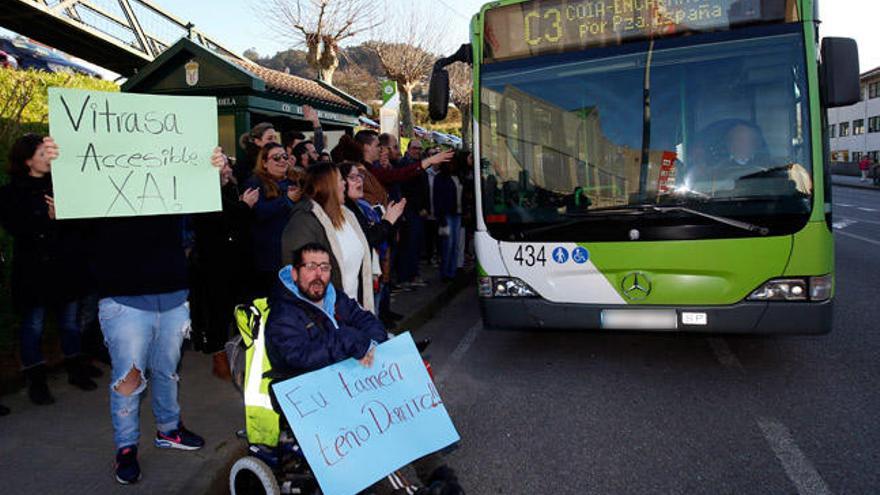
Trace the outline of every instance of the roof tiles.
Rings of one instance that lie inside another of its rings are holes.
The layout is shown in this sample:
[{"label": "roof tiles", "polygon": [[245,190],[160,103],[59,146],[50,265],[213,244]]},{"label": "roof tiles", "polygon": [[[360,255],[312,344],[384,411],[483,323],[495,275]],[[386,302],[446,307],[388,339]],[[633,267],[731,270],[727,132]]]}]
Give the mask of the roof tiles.
[{"label": "roof tiles", "polygon": [[234,63],[257,76],[265,82],[268,89],[297,96],[309,100],[316,100],[346,109],[357,109],[356,105],[324,87],[314,81],[297,76],[261,66],[248,60],[229,59]]}]

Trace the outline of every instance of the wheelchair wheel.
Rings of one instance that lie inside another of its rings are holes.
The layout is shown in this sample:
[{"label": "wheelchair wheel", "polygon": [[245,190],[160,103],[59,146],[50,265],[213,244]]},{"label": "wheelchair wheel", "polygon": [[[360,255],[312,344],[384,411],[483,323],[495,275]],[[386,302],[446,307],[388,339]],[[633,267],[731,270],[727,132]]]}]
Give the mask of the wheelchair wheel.
[{"label": "wheelchair wheel", "polygon": [[234,464],[230,472],[229,479],[229,487],[231,495],[280,495],[280,490],[276,478],[272,470],[262,461],[255,457],[247,456],[237,460]]}]

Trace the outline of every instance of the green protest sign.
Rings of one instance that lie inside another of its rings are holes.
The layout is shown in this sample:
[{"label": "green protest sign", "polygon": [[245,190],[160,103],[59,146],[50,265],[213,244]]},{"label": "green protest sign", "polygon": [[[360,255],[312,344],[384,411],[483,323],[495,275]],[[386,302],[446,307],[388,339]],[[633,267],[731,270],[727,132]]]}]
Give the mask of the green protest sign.
[{"label": "green protest sign", "polygon": [[216,211],[221,210],[219,173],[209,160],[218,140],[216,99],[212,97],[160,96],[92,91],[62,88],[49,88],[49,116],[50,134],[59,145],[60,155],[51,165],[57,219],[159,215]]}]

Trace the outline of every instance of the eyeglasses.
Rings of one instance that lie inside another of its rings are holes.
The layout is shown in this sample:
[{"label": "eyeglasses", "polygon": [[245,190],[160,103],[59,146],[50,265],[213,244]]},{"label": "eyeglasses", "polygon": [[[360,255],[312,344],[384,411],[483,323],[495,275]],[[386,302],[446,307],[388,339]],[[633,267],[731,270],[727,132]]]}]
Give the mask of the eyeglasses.
[{"label": "eyeglasses", "polygon": [[362,174],[357,173],[359,174],[349,174],[346,178],[350,181],[356,182],[360,182],[364,180],[365,176]]},{"label": "eyeglasses", "polygon": [[270,156],[269,159],[276,161],[285,161],[289,159],[289,157],[287,153],[280,153],[282,154],[277,154],[273,156]]},{"label": "eyeglasses", "polygon": [[330,273],[332,266],[331,264],[326,262],[322,263],[309,262],[309,263],[300,264],[299,267],[304,269],[309,272],[314,272],[319,270],[323,273]]}]

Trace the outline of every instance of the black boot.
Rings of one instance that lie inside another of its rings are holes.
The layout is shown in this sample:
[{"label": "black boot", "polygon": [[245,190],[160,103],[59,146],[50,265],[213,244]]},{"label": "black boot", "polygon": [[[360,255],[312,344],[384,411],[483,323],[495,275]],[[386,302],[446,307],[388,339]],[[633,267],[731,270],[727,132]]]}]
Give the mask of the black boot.
[{"label": "black boot", "polygon": [[10,409],[0,404],[0,416],[5,416],[9,414],[10,414]]},{"label": "black boot", "polygon": [[92,361],[90,357],[86,355],[81,355],[79,358],[83,373],[90,378],[97,378],[103,376],[103,371],[99,368],[92,364]]},{"label": "black boot", "polygon": [[48,388],[46,381],[46,375],[47,371],[44,363],[24,370],[24,374],[28,384],[28,394],[30,399],[34,404],[41,405],[49,405],[54,403],[55,401]]},{"label": "black boot", "polygon": [[68,374],[68,382],[84,391],[89,391],[97,388],[97,384],[89,378],[88,373],[81,357],[67,358],[64,363]]}]

